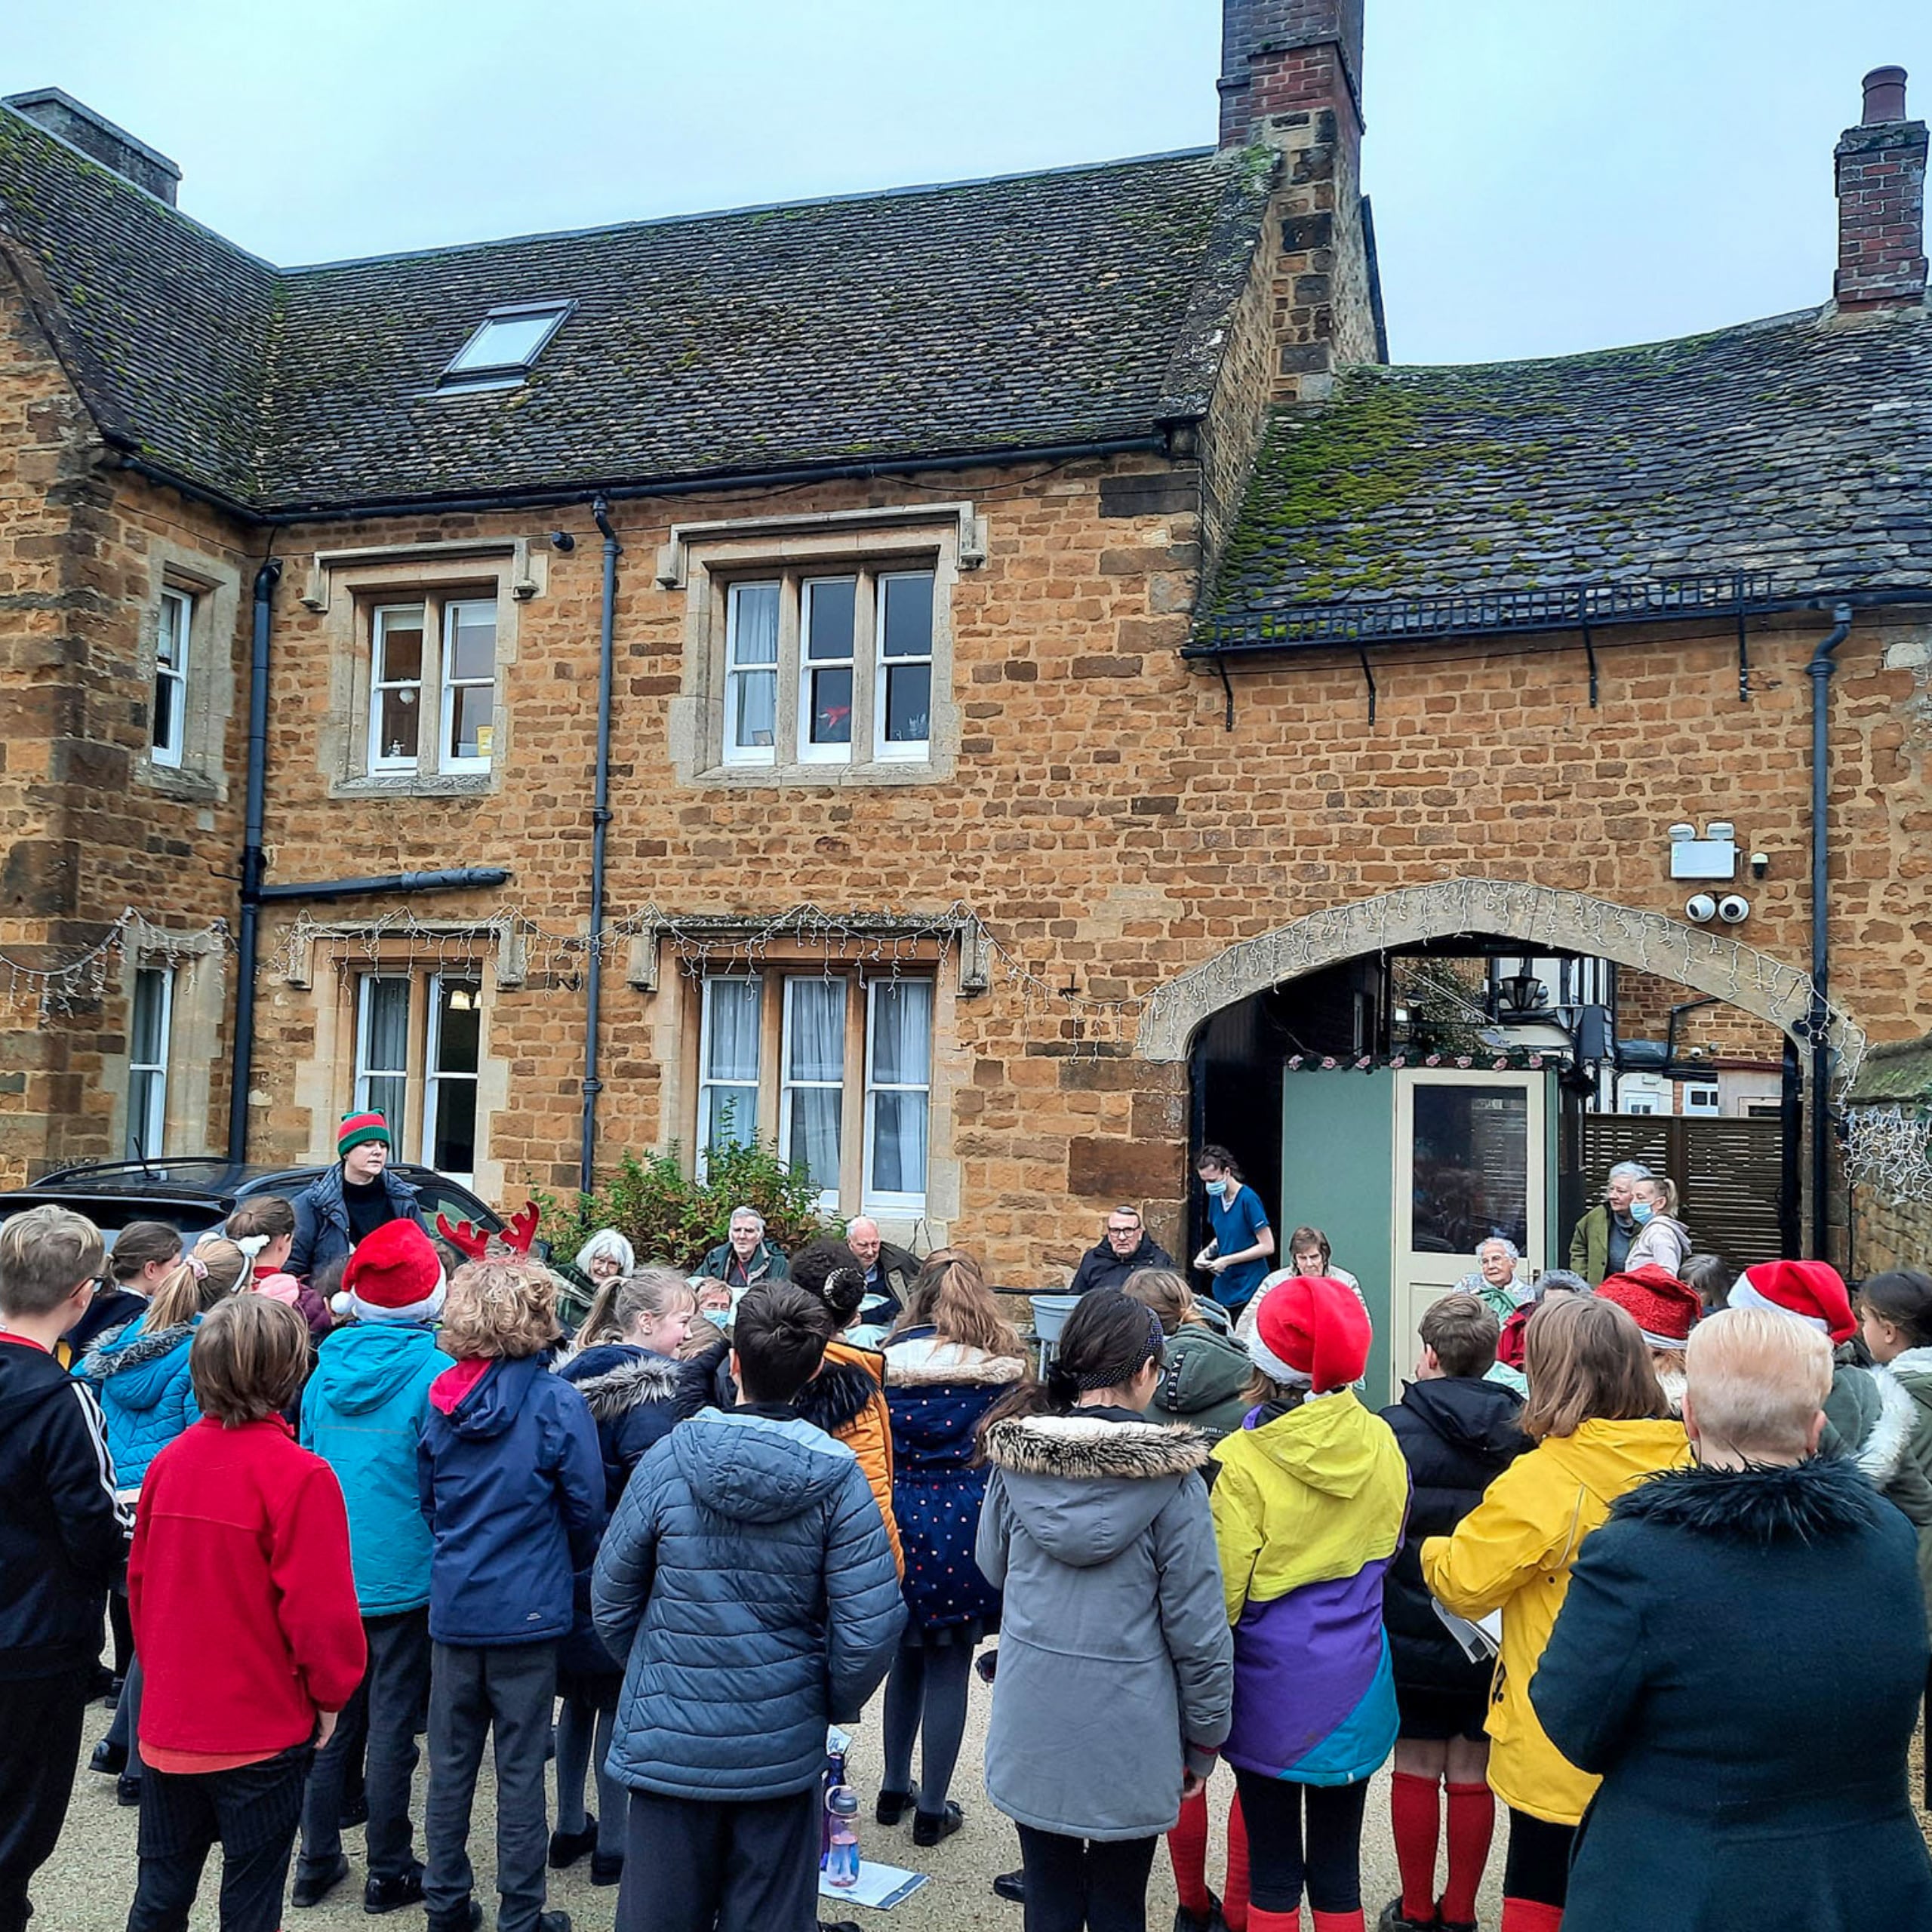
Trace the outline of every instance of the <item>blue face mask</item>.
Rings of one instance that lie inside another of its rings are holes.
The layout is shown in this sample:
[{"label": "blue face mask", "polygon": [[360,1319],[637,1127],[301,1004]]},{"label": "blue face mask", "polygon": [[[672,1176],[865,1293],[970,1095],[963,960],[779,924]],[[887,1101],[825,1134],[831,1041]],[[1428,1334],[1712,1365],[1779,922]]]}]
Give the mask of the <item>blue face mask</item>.
[{"label": "blue face mask", "polygon": [[1632,1200],[1628,1211],[1632,1219],[1641,1226],[1653,1217],[1655,1210],[1652,1204],[1646,1201]]}]

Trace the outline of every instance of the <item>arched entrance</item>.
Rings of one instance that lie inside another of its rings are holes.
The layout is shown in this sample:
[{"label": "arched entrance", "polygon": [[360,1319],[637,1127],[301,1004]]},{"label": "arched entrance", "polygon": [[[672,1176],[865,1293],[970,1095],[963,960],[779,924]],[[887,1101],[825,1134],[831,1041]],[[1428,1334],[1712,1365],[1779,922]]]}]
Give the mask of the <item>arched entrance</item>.
[{"label": "arched entrance", "polygon": [[[1142,1014],[1137,1048],[1149,1062],[1189,1061],[1195,1143],[1224,1140],[1254,1167],[1283,1240],[1297,1221],[1321,1222],[1362,1282],[1390,1352],[1377,1346],[1377,1374],[1407,1368],[1406,1337],[1426,1303],[1472,1265],[1476,1238],[1508,1232],[1534,1264],[1561,1265],[1571,1231],[1612,1159],[1639,1157],[1703,1194],[1702,1245],[1741,1262],[1796,1251],[1801,1087],[1795,1044],[1809,1040],[1817,1003],[1808,975],[1734,937],[1578,894],[1515,881],[1457,878],[1333,906],[1232,947],[1161,988]],[[1756,1043],[1752,1065],[1770,1085],[1717,1120],[1716,1085],[1684,1086],[1683,1038],[1720,1002]],[[1491,1001],[1459,1045],[1439,1054],[1414,1049],[1400,983],[1419,964],[1441,977],[1451,1000],[1469,990],[1453,973],[1473,955],[1476,997]],[[1533,958],[1597,989],[1552,993],[1566,1014],[1543,1054],[1498,1049],[1501,992],[1531,975]],[[1827,1008],[1826,1023],[1841,1080],[1855,1072],[1864,1036],[1845,1014]],[[1618,1097],[1627,1084],[1647,1081],[1672,1121],[1635,1121],[1660,1109]],[[1574,1001],[1592,1003],[1604,1045],[1586,1049]],[[1611,1053],[1608,1016],[1635,1018],[1640,986],[1650,995],[1650,1028],[1619,1023]],[[1627,1073],[1647,1039],[1664,1076]]]}]

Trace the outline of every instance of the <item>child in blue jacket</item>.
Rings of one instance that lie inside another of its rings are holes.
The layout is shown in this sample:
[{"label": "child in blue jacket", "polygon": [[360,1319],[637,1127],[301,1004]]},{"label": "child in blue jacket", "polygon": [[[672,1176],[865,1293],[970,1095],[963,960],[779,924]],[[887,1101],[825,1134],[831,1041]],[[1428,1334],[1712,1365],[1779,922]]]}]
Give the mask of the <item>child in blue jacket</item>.
[{"label": "child in blue jacket", "polygon": [[430,1932],[471,1932],[473,1878],[466,1843],[475,1786],[485,1743],[494,1732],[499,1932],[571,1932],[568,1915],[545,1912],[547,1820],[544,1777],[560,1643],[572,1629],[574,1574],[592,1561],[605,1518],[604,1478],[595,1429],[580,1395],[546,1367],[542,1353],[560,1339],[552,1278],[540,1264],[518,1258],[467,1264],[451,1281],[441,1340],[456,1363],[431,1385],[429,1413],[417,1454],[419,1499],[433,1539],[429,1596],[432,1659],[424,1896]]},{"label": "child in blue jacket", "polygon": [[630,1792],[617,1924],[623,1932],[665,1932],[700,1925],[721,1932],[784,1932],[813,1924],[819,1847],[819,1788],[828,1724],[853,1721],[891,1664],[905,1614],[882,1515],[854,1451],[800,1417],[794,1404],[821,1362],[831,1328],[823,1303],[787,1282],[750,1288],[737,1309],[731,1368],[740,1399],[729,1413],[707,1407],[649,1451],[628,1483],[592,1575],[592,1606],[598,1636],[626,1668],[609,1770]]},{"label": "child in blue jacket", "polygon": [[346,1770],[358,1741],[366,1740],[367,1859],[365,1909],[375,1914],[422,1903],[423,1868],[414,1856],[409,1807],[418,1722],[429,1690],[430,1650],[428,1611],[432,1542],[418,1500],[417,1460],[434,1381],[455,1364],[437,1346],[435,1327],[448,1287],[439,1258],[428,1236],[413,1222],[397,1220],[376,1229],[353,1251],[342,1278],[352,1320],[325,1342],[303,1396],[300,1441],[334,1469],[346,1504],[357,1597],[367,1647],[368,1671],[328,1744],[318,1753],[306,1793],[292,1903],[312,1906],[349,1873],[340,1835]]}]

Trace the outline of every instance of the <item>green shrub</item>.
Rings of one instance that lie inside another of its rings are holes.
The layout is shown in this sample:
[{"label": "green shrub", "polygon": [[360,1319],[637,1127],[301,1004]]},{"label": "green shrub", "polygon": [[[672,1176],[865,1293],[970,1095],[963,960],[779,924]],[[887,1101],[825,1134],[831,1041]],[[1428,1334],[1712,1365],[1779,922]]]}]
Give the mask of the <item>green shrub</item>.
[{"label": "green shrub", "polygon": [[567,1261],[591,1230],[614,1227],[632,1243],[638,1265],[660,1264],[693,1273],[709,1251],[726,1240],[731,1211],[742,1204],[755,1207],[766,1219],[768,1241],[788,1254],[822,1232],[842,1231],[842,1223],[822,1214],[817,1206],[818,1190],[805,1175],[794,1171],[769,1144],[754,1140],[711,1149],[703,1181],[687,1176],[678,1142],[657,1153],[624,1152],[616,1170],[592,1193],[577,1195],[574,1201],[539,1192],[541,1235],[552,1242],[558,1259]]}]

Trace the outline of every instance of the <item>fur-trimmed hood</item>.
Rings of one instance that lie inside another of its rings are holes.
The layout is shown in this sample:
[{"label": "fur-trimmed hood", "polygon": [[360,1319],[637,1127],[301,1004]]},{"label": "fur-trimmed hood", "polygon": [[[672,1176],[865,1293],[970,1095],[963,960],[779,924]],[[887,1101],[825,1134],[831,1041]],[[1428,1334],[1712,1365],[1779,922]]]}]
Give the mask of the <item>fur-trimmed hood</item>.
[{"label": "fur-trimmed hood", "polygon": [[1749,1466],[1737,1470],[1694,1466],[1663,1472],[1646,1480],[1614,1504],[1613,1516],[1767,1549],[1783,1543],[1819,1543],[1842,1540],[1872,1528],[1889,1508],[1869,1479],[1843,1457],[1822,1455],[1792,1466]]},{"label": "fur-trimmed hood", "polygon": [[1882,1488],[1898,1473],[1913,1432],[1917,1404],[1891,1369],[1876,1364],[1867,1367],[1841,1364],[1835,1366],[1832,1386],[1826,1407],[1842,1445],[1861,1472]]},{"label": "fur-trimmed hood", "polygon": [[1028,1365],[1023,1358],[995,1355],[976,1347],[943,1341],[931,1331],[921,1330],[889,1343],[884,1351],[884,1380],[888,1389],[952,1386],[1005,1386],[1024,1380]]},{"label": "fur-trimmed hood", "polygon": [[585,1350],[565,1366],[567,1376],[583,1398],[594,1420],[601,1423],[614,1422],[645,1403],[672,1401],[677,1390],[681,1366],[676,1361],[648,1350],[598,1346]]},{"label": "fur-trimmed hood", "polygon": [[145,1317],[137,1319],[98,1337],[83,1358],[80,1372],[85,1379],[97,1383],[157,1361],[171,1355],[192,1338],[196,1322],[184,1322],[151,1332],[131,1333]]},{"label": "fur-trimmed hood", "polygon": [[1076,1414],[1009,1418],[991,1425],[983,1437],[986,1460],[995,1466],[1012,1474],[1078,1481],[1107,1479],[1129,1481],[1179,1477],[1201,1469],[1208,1460],[1209,1444],[1204,1433],[1189,1426],[1124,1422]]}]

